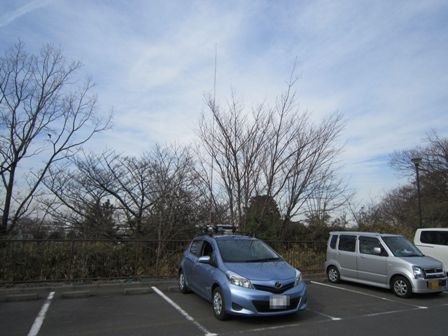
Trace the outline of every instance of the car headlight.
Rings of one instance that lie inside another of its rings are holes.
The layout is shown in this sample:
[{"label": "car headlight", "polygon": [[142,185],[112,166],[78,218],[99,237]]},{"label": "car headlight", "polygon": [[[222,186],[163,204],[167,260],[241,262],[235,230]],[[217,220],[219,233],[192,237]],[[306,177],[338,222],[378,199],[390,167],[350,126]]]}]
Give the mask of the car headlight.
[{"label": "car headlight", "polygon": [[412,267],[414,276],[416,279],[423,279],[425,276],[423,269],[417,266],[414,266]]},{"label": "car headlight", "polygon": [[294,286],[298,286],[302,281],[303,280],[302,275],[300,271],[296,270],[296,273]]},{"label": "car headlight", "polygon": [[226,275],[231,284],[242,287],[247,288],[253,288],[251,281],[233,272],[227,270]]}]

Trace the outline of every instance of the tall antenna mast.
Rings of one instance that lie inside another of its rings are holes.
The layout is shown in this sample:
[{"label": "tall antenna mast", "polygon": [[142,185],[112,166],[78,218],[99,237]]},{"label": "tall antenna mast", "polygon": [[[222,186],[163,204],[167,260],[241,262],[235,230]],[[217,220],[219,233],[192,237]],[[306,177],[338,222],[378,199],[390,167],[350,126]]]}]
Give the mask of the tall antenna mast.
[{"label": "tall antenna mast", "polygon": [[[213,94],[212,111],[213,115],[212,120],[212,140],[214,137],[215,120],[216,106],[216,89],[217,67],[217,44],[215,44],[214,70]],[[211,151],[211,161],[210,184],[210,224],[213,224],[214,200],[213,202],[213,186],[214,180],[213,182],[214,174],[214,162],[213,151]]]}]

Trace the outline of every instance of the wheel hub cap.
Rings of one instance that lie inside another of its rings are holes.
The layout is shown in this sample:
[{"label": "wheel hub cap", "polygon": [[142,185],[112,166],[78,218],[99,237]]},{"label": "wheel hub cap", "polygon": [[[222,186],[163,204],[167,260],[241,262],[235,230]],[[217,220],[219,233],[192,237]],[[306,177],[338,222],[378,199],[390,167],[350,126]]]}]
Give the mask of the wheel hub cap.
[{"label": "wheel hub cap", "polygon": [[221,297],[219,293],[215,293],[213,301],[213,305],[215,313],[218,315],[220,315],[222,308],[222,301]]},{"label": "wheel hub cap", "polygon": [[397,281],[395,284],[395,290],[397,293],[401,295],[405,295],[407,291],[407,286],[405,282],[403,281]]}]

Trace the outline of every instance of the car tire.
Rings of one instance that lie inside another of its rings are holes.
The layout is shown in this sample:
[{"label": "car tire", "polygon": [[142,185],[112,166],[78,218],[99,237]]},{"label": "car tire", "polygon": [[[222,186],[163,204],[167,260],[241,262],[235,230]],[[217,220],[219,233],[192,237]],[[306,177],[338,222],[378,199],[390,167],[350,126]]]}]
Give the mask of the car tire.
[{"label": "car tire", "polygon": [[222,321],[228,319],[229,317],[225,310],[225,304],[224,297],[220,288],[216,287],[213,291],[212,298],[212,308],[214,315],[217,319]]},{"label": "car tire", "polygon": [[337,268],[338,267],[333,266],[329,266],[327,269],[327,274],[328,280],[332,283],[339,283],[340,281],[340,274]]},{"label": "car tire", "polygon": [[392,281],[391,286],[394,293],[396,296],[404,298],[408,298],[412,296],[412,288],[411,284],[408,279],[402,276],[395,276]]},{"label": "car tire", "polygon": [[182,269],[179,271],[178,278],[178,283],[179,291],[184,294],[190,293],[191,291],[187,285],[186,281],[185,276]]}]

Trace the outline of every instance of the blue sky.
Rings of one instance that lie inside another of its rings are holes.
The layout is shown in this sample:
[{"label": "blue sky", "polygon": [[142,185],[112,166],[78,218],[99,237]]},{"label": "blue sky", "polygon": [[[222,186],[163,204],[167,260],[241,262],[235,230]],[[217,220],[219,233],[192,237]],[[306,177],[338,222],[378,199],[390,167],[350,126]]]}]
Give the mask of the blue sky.
[{"label": "blue sky", "polygon": [[0,0],[0,52],[21,38],[32,52],[49,42],[61,48],[68,59],[80,60],[84,64],[83,72],[95,81],[101,111],[115,110],[113,129],[92,142],[89,149],[99,151],[108,148],[137,155],[157,144],[196,142],[196,130],[200,115],[205,110],[204,95],[212,91],[213,83],[215,45],[218,49],[217,102],[225,102],[233,89],[247,107],[272,100],[283,90],[295,61],[299,78],[297,90],[301,109],[309,112],[316,121],[334,111],[341,112],[347,121],[341,140],[346,145],[340,157],[341,175],[357,193],[359,202],[374,200],[403,181],[388,165],[388,155],[395,150],[408,149],[419,145],[429,130],[435,130],[442,136],[448,136],[448,2],[436,0],[381,1],[129,1]]}]

